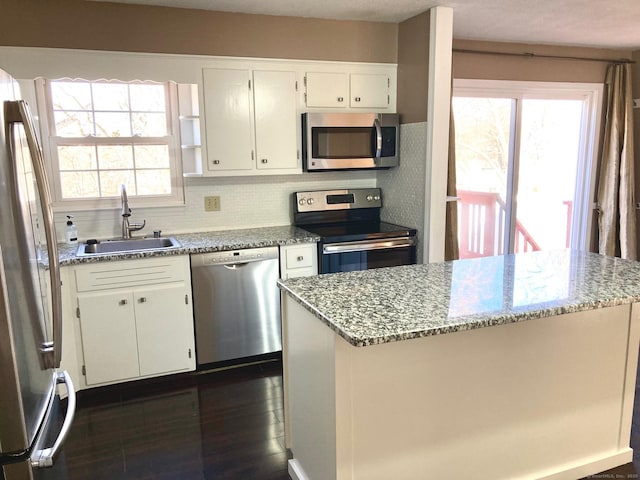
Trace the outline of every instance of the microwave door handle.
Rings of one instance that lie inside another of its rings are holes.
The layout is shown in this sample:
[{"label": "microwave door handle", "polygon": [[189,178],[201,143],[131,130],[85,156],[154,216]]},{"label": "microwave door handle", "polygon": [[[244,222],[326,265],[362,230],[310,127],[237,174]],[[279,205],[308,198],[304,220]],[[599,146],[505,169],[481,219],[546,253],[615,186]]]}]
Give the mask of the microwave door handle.
[{"label": "microwave door handle", "polygon": [[376,149],[374,161],[377,165],[379,162],[381,157],[382,151],[382,131],[380,121],[377,117],[374,121],[374,126],[376,130]]}]

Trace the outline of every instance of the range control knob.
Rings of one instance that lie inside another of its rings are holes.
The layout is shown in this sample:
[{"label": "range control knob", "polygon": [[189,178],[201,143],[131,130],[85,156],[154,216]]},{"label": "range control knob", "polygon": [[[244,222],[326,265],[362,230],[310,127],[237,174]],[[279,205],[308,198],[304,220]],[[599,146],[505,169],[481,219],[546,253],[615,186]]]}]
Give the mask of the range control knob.
[{"label": "range control knob", "polygon": [[298,202],[298,204],[302,206],[306,203],[304,198],[301,198]]},{"label": "range control knob", "polygon": [[367,195],[366,198],[367,201],[371,201],[375,198],[371,195]]},{"label": "range control knob", "polygon": [[311,198],[309,198],[308,200],[307,198],[307,203],[308,205],[312,205],[314,202],[315,201]]},{"label": "range control knob", "polygon": [[380,200],[380,196],[378,195],[376,195],[373,197],[375,201],[379,201]]}]

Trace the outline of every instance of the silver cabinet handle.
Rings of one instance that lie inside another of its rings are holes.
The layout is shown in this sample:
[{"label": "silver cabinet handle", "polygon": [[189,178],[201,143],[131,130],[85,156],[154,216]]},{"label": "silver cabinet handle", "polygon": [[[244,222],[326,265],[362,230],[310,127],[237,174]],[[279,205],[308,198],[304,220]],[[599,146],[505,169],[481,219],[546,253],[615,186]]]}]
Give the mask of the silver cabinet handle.
[{"label": "silver cabinet handle", "polygon": [[261,158],[261,162],[262,164],[266,164],[268,163],[268,159],[264,158],[262,160]]},{"label": "silver cabinet handle", "polygon": [[119,301],[119,305],[122,306],[123,306],[128,304],[128,300],[127,299],[123,299]]},{"label": "silver cabinet handle", "polygon": [[342,102],[344,101],[344,97],[338,97],[337,100],[338,102]]},{"label": "silver cabinet handle", "polygon": [[140,297],[138,300],[139,303],[145,303],[147,302],[147,298],[145,297]]},{"label": "silver cabinet handle", "polygon": [[59,453],[60,449],[64,442],[72,426],[76,408],[76,393],[70,375],[65,371],[55,373],[55,380],[57,384],[65,383],[67,393],[67,408],[64,421],[59,434],[52,447],[42,449],[36,448],[32,453],[30,460],[32,467],[37,468],[44,468],[52,466]]},{"label": "silver cabinet handle", "polygon": [[[53,218],[52,199],[47,178],[43,154],[36,136],[34,124],[28,106],[24,100],[5,102],[5,113],[6,131],[10,131],[9,148],[13,159],[15,156],[14,133],[15,123],[23,124],[38,189],[38,194],[42,211],[47,247],[52,309],[52,341],[45,341],[45,333],[42,331],[41,352],[44,368],[59,368],[61,359],[62,324],[61,284],[57,248],[57,240]],[[16,172],[14,172],[13,182],[17,181]],[[40,331],[39,327],[36,331]]]},{"label": "silver cabinet handle", "polygon": [[361,97],[355,97],[355,102],[359,102],[361,101]]},{"label": "silver cabinet handle", "polygon": [[215,165],[219,165],[220,164],[220,160],[214,160],[211,162]]}]

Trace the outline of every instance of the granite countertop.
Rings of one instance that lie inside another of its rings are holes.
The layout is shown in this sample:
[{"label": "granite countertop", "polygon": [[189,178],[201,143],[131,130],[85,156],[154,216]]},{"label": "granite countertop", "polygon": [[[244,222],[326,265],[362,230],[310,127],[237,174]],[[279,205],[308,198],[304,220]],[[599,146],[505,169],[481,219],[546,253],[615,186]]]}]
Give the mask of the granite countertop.
[{"label": "granite countertop", "polygon": [[583,252],[564,250],[549,252],[537,252],[422,265],[416,265],[280,280],[279,287],[350,343],[358,347],[498,325],[640,301],[640,263]]},{"label": "granite countertop", "polygon": [[180,255],[242,249],[315,242],[319,241],[319,236],[290,225],[281,226],[191,233],[186,234],[168,235],[177,239],[182,247],[160,250],[154,250],[82,257],[76,256],[78,245],[58,244],[58,253],[61,266],[87,263],[122,260],[171,255]]}]

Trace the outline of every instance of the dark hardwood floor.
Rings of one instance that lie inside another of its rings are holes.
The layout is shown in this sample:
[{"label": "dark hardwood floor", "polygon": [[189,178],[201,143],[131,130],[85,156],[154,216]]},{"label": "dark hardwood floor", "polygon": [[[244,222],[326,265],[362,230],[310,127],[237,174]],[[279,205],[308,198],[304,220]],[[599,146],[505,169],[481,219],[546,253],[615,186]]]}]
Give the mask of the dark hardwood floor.
[{"label": "dark hardwood floor", "polygon": [[[255,480],[288,480],[286,450],[284,446],[284,425],[281,364],[278,360],[265,363],[202,374],[185,374],[80,392],[74,425],[66,443],[64,455],[69,480],[218,480],[222,479]],[[587,478],[592,479],[638,479],[640,470],[640,392],[637,384],[631,444],[634,449],[634,462]]]},{"label": "dark hardwood floor", "polygon": [[182,375],[150,381],[134,382],[117,387],[110,387],[81,392],[73,428],[65,444],[65,457],[69,480],[149,480],[153,479],[170,480],[256,479],[275,480],[287,479],[287,458],[284,443],[284,425],[281,362],[273,362],[199,375]]}]

